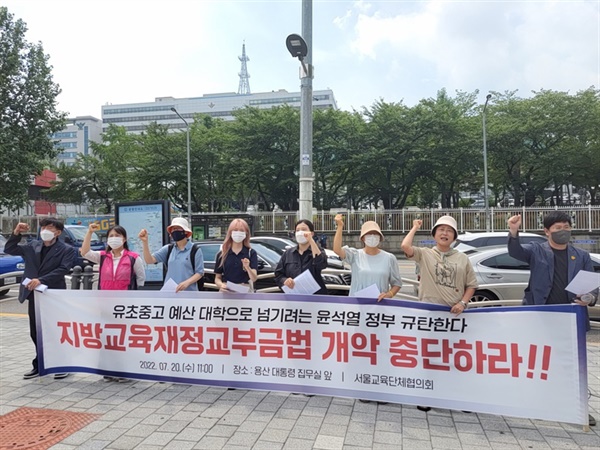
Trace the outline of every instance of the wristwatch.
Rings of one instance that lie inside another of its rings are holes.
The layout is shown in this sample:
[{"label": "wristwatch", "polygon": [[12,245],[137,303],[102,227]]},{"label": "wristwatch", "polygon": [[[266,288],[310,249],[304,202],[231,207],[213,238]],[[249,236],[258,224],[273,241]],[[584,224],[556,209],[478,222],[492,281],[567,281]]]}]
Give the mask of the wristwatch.
[{"label": "wristwatch", "polygon": [[460,302],[464,308],[465,309],[469,308],[468,307],[468,302],[466,302],[462,300],[460,300]]}]

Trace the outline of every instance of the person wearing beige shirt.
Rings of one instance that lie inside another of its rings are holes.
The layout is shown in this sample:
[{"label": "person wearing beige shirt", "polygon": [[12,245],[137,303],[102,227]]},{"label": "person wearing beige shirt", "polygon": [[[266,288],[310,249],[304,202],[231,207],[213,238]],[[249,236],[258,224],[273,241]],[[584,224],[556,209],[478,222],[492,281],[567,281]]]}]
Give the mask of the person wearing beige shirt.
[{"label": "person wearing beige shirt", "polygon": [[[421,277],[420,281],[419,296],[420,301],[445,305],[451,307],[451,312],[458,315],[467,309],[470,300],[478,286],[473,268],[467,256],[463,253],[451,248],[452,243],[456,240],[458,234],[456,220],[450,216],[441,216],[432,229],[431,233],[436,242],[436,246],[432,248],[413,247],[413,240],[416,233],[422,226],[422,221],[418,219],[413,221],[413,227],[402,242],[401,247],[408,259],[413,260],[419,264]],[[432,409],[428,406],[416,406],[421,411],[426,412]]]},{"label": "person wearing beige shirt", "polygon": [[413,247],[413,240],[416,233],[422,226],[422,220],[414,220],[412,228],[403,241],[401,247],[408,259],[413,260],[419,264],[421,277],[419,292],[419,300],[449,306],[453,314],[460,314],[467,308],[470,300],[478,286],[474,270],[467,256],[463,253],[451,248],[452,243],[456,240],[458,233],[455,219],[450,216],[442,216],[433,227],[432,233],[437,245],[433,248]]}]

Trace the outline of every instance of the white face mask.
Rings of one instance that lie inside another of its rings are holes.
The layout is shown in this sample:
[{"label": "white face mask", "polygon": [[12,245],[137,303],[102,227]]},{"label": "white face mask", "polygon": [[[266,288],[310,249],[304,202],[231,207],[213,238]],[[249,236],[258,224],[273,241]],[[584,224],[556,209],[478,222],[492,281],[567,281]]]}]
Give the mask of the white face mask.
[{"label": "white face mask", "polygon": [[234,242],[239,243],[243,242],[246,237],[246,233],[242,231],[232,231],[231,235],[232,239]]},{"label": "white face mask", "polygon": [[45,242],[47,242],[53,240],[55,236],[53,232],[49,230],[44,230],[46,229],[42,230],[41,229],[40,235],[41,239]]},{"label": "white face mask", "polygon": [[123,246],[124,242],[122,237],[109,237],[107,240],[107,244],[112,248],[110,249],[115,249],[119,248]]},{"label": "white face mask", "polygon": [[308,242],[308,240],[304,235],[305,232],[306,234],[306,231],[297,231],[295,234],[295,238],[298,244],[304,244]]},{"label": "white face mask", "polygon": [[366,246],[371,247],[376,247],[378,246],[380,242],[380,238],[378,235],[370,234],[366,236],[365,235],[364,241]]}]

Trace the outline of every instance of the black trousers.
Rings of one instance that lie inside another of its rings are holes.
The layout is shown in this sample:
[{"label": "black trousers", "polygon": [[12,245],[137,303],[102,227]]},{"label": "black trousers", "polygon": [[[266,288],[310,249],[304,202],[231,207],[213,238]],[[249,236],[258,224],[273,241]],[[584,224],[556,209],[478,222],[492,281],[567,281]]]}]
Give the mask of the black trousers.
[{"label": "black trousers", "polygon": [[32,362],[33,368],[38,371],[38,365],[37,336],[36,319],[35,312],[35,308],[34,295],[33,291],[27,298],[28,306],[29,323],[30,331],[30,336],[33,342],[35,349],[36,355]]}]

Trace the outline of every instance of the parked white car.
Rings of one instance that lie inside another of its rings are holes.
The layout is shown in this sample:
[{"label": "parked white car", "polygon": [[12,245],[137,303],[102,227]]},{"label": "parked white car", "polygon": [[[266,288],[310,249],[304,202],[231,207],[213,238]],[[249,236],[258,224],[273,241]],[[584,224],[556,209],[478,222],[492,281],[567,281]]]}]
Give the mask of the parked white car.
[{"label": "parked white car", "polygon": [[[257,236],[249,238],[252,243],[253,242],[265,243],[284,251],[288,248],[294,247],[298,244],[291,239],[273,236]],[[349,269],[349,267],[345,267],[341,259],[336,253],[329,249],[324,249],[327,257],[329,267],[337,269]]]}]

